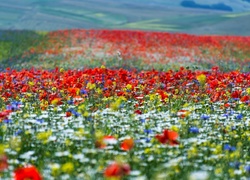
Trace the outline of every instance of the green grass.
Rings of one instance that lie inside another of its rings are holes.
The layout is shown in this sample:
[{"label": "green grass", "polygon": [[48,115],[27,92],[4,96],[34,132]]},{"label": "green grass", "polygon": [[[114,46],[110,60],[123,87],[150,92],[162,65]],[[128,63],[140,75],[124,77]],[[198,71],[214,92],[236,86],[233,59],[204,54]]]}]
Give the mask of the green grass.
[{"label": "green grass", "polygon": [[224,16],[218,15],[206,15],[200,16],[194,15],[190,15],[188,16],[177,16],[160,18],[156,19],[152,19],[140,21],[132,22],[119,26],[117,27],[121,28],[142,29],[147,30],[152,29],[150,30],[165,31],[181,31],[195,28],[196,27],[211,25],[215,24],[228,20],[229,18]]},{"label": "green grass", "polygon": [[43,32],[39,32],[37,33],[33,31],[0,31],[0,57],[1,67],[11,65],[16,63],[18,67],[18,61],[22,59],[21,57],[23,53],[31,48],[41,42],[44,37],[44,35],[47,33]]},{"label": "green grass", "polygon": [[87,15],[88,17],[93,18],[101,22],[102,24],[107,25],[117,25],[122,24],[127,22],[127,21],[126,17],[120,15],[109,13],[95,13]]},{"label": "green grass", "polygon": [[1,49],[0,58],[0,62],[3,61],[3,60],[8,58],[9,56],[9,51],[11,48],[12,43],[11,42],[7,42],[3,41],[1,42],[0,43],[0,51]]},{"label": "green grass", "polygon": [[165,24],[161,23],[161,19],[153,19],[149,20],[141,21],[138,22],[128,23],[124,25],[120,26],[120,28],[125,28],[138,29],[142,29],[146,30],[151,29],[155,30],[170,31],[176,31],[178,30],[178,26],[176,25],[169,24]]}]

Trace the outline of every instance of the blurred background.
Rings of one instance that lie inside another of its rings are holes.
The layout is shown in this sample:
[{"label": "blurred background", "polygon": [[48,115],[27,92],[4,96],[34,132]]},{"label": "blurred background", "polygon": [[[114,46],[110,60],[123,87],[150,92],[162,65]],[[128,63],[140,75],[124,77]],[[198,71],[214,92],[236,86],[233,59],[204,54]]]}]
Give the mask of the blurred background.
[{"label": "blurred background", "polygon": [[211,34],[234,35],[250,35],[250,0],[7,0],[0,0],[0,30],[28,30],[51,31],[62,29],[75,29],[79,28],[90,29],[136,29],[175,32],[181,32],[195,34]]}]

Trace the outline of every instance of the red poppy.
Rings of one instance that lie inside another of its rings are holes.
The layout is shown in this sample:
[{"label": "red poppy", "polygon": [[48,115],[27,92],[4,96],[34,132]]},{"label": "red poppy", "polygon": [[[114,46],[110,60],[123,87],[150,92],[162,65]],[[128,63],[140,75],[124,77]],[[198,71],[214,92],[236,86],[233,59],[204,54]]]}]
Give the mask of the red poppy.
[{"label": "red poppy", "polygon": [[216,92],[212,94],[210,98],[212,102],[214,102],[218,101],[221,95],[221,92]]},{"label": "red poppy", "polygon": [[135,113],[140,115],[141,113],[142,115],[142,111],[138,109],[134,111]]},{"label": "red poppy", "polygon": [[8,117],[8,115],[13,111],[9,110],[5,110],[1,112],[0,113],[0,119],[4,119],[4,118]]},{"label": "red poppy", "polygon": [[242,102],[246,102],[250,100],[250,96],[246,95],[242,97],[241,100]]},{"label": "red poppy", "polygon": [[239,90],[237,90],[233,92],[232,91],[231,96],[233,98],[240,98],[241,96],[241,91]]},{"label": "red poppy", "polygon": [[32,166],[27,166],[29,167],[23,167],[19,168],[14,171],[14,179],[17,180],[24,180],[28,179],[33,180],[42,180],[42,177],[36,167]]},{"label": "red poppy", "polygon": [[110,165],[105,169],[104,174],[105,177],[117,177],[121,176],[122,172],[121,171],[120,165],[118,163],[114,163]]},{"label": "red poppy", "polygon": [[134,141],[131,137],[130,139],[126,139],[122,142],[120,146],[122,150],[127,151],[131,150],[134,146]]},{"label": "red poppy", "polygon": [[125,175],[129,175],[130,171],[130,166],[127,164],[122,164],[115,162],[111,164],[105,169],[104,174],[104,176],[108,178],[120,178]]},{"label": "red poppy", "polygon": [[74,97],[78,95],[80,91],[80,89],[78,88],[69,88],[67,89],[69,94],[70,94],[70,96]]},{"label": "red poppy", "polygon": [[0,172],[1,172],[8,168],[7,156],[5,155],[0,155]]},{"label": "red poppy", "polygon": [[67,111],[66,113],[66,117],[69,117],[73,114],[71,112]]},{"label": "red poppy", "polygon": [[178,136],[178,133],[177,132],[166,129],[165,129],[162,134],[159,134],[155,136],[156,140],[157,138],[160,143],[165,144],[167,143],[171,145],[175,145],[179,144],[177,140]]}]

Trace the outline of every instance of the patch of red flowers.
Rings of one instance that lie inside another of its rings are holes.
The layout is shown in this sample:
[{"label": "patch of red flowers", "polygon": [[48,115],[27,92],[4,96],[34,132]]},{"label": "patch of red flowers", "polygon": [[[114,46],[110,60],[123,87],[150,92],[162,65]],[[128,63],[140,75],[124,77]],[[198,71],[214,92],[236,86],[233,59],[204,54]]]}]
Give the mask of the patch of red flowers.
[{"label": "patch of red flowers", "polygon": [[8,116],[12,111],[10,110],[5,110],[1,112],[0,113],[0,120],[6,119]]},{"label": "patch of red flowers", "polygon": [[66,30],[54,31],[47,34],[46,41],[35,47],[31,48],[29,52],[25,52],[24,55],[35,54],[57,55],[64,54],[65,61],[81,55],[82,56],[91,56],[93,57],[100,52],[104,53],[107,56],[117,56],[117,53],[123,59],[127,60],[135,57],[143,60],[143,63],[148,64],[155,62],[165,64],[172,60],[180,62],[181,57],[185,57],[192,62],[203,59],[215,65],[218,63],[212,59],[237,59],[237,52],[241,52],[245,61],[237,62],[243,66],[249,63],[250,42],[249,37],[229,36],[201,36],[176,33],[158,32],[151,32],[124,30],[76,30]]},{"label": "patch of red flowers", "polygon": [[131,170],[130,169],[130,168],[129,164],[125,164],[116,162],[114,162],[108,166],[104,171],[104,177],[109,178],[115,178],[119,179],[126,175],[129,175]]},{"label": "patch of red flowers", "polygon": [[165,129],[162,134],[158,134],[154,137],[161,143],[164,144],[168,143],[167,144],[173,145],[177,145],[179,144],[177,140],[178,138],[178,134],[177,132],[166,129]]},{"label": "patch of red flowers", "polygon": [[8,164],[7,159],[8,159],[6,155],[2,154],[4,155],[0,155],[0,172],[1,172],[8,168]]},{"label": "patch of red flowers", "polygon": [[[213,102],[224,100],[225,101],[231,98],[236,98],[244,102],[248,101],[250,98],[249,94],[244,93],[245,88],[250,87],[250,74],[236,71],[230,72],[222,72],[214,70],[210,71],[193,71],[183,68],[176,72],[172,71],[163,72],[154,70],[150,71],[142,71],[119,69],[96,68],[92,69],[59,71],[58,68],[50,71],[46,70],[36,70],[34,69],[18,71],[9,69],[7,72],[0,72],[0,97],[6,102],[10,99],[30,98],[30,93],[34,97],[38,97],[41,102],[41,107],[43,110],[47,108],[49,104],[59,105],[66,102],[70,99],[80,99],[83,103],[88,97],[88,92],[94,98],[102,97],[119,96],[121,95],[128,99],[133,99],[138,102],[135,106],[135,114],[142,114],[143,112],[138,108],[143,105],[144,99],[148,94],[155,93],[159,94],[163,103],[167,103],[174,99],[182,98],[184,97],[194,101],[199,101],[199,98],[206,96]],[[196,78],[200,74],[204,74],[206,78],[205,84],[202,88]],[[5,110],[0,113],[0,120],[8,117],[9,111]],[[131,90],[124,90],[126,86],[131,86]],[[69,112],[66,116],[70,116]],[[242,81],[238,79],[243,79]]]},{"label": "patch of red flowers", "polygon": [[130,139],[127,139],[123,140],[123,141],[120,146],[122,150],[127,151],[131,150],[134,146],[134,141],[131,137]]},{"label": "patch of red flowers", "polygon": [[23,167],[19,168],[14,171],[14,179],[17,180],[28,180],[26,179],[33,180],[41,180],[43,179],[36,167],[32,166],[27,166],[29,167]]}]

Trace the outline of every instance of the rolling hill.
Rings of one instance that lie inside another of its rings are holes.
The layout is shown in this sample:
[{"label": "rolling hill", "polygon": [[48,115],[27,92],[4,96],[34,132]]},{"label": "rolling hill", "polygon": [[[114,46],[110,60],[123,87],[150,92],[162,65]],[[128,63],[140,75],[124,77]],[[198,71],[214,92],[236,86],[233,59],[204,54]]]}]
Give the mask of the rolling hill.
[{"label": "rolling hill", "polygon": [[41,1],[37,0],[25,0],[21,1],[15,0],[0,1],[0,29],[5,30],[34,30],[51,31],[61,29],[74,29],[78,28],[91,29],[138,29],[159,31],[182,32],[194,34],[209,34],[244,35],[250,35],[250,23],[248,23],[250,16],[250,3],[245,0],[236,0],[232,1],[228,0],[216,0],[204,1],[198,0],[194,1],[188,0],[178,0],[174,1],[168,0],[122,0],[118,1],[112,0],[87,0],[83,1],[77,0],[56,0],[52,1],[46,0]]}]

